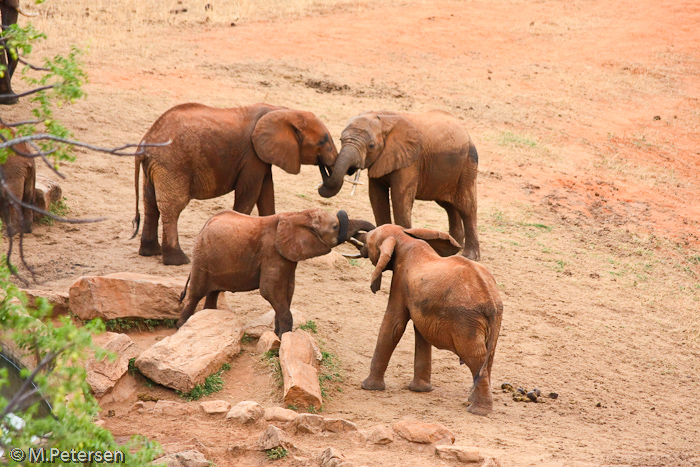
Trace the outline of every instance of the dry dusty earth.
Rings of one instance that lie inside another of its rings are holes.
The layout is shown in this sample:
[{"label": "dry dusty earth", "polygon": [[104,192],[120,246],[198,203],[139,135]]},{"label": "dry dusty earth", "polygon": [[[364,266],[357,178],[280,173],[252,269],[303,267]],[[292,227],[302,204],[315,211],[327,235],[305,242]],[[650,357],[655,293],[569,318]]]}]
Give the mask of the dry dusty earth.
[{"label": "dry dusty earth", "polygon": [[[260,13],[255,20],[227,17],[220,1],[118,2],[84,0],[43,4],[35,24],[49,33],[49,41],[35,50],[35,57],[67,52],[68,44],[90,45],[84,60],[90,77],[88,98],[59,112],[79,139],[107,147],[138,141],[155,119],[172,105],[192,101],[223,107],[265,102],[310,110],[320,116],[337,139],[348,118],[369,109],[422,110],[437,108],[457,114],[474,139],[480,154],[479,227],[483,262],[496,276],[506,306],[493,372],[494,414],[484,419],[464,412],[470,376],[453,353],[434,351],[434,392],[419,394],[407,390],[412,370],[413,333],[408,330],[390,363],[385,392],[365,392],[358,387],[367,373],[388,292],[369,292],[370,264],[365,260],[338,268],[306,263],[299,267],[294,305],[318,324],[318,336],[341,363],[345,379],[334,387],[322,413],[352,420],[364,429],[409,418],[443,423],[456,433],[459,444],[473,445],[505,466],[688,466],[700,464],[700,308],[699,194],[700,150],[700,5],[693,1],[672,0],[571,1],[357,2],[317,5],[295,16]],[[157,259],[137,256],[138,240],[130,240],[134,211],[133,160],[79,151],[77,163],[65,165],[64,191],[71,217],[109,217],[99,224],[39,226],[26,240],[27,255],[45,282],[39,287],[65,291],[78,276],[126,271],[185,277],[188,267],[163,267]],[[265,455],[231,450],[260,431],[244,432],[219,420],[163,418],[127,413],[133,400],[104,408],[116,411],[105,423],[120,440],[138,432],[159,441],[170,452],[195,446],[219,466],[266,464]],[[312,208],[346,209],[351,216],[372,219],[365,184],[351,197],[349,185],[332,200],[320,199],[314,188],[320,180],[316,167],[304,167],[298,177],[274,170],[278,211]],[[333,444],[360,466],[445,465],[426,447],[399,443],[375,448],[343,438],[308,438],[298,441],[308,458]],[[280,391],[249,345],[226,376],[226,389],[210,399],[255,400],[267,405],[280,404]],[[233,204],[232,194],[213,200],[192,202],[180,219],[181,240],[186,253],[207,217]],[[543,404],[516,403],[499,389],[502,382],[559,393],[559,399]],[[417,202],[413,225],[447,230],[446,214],[432,202]],[[227,295],[229,306],[244,319],[269,308],[256,293]],[[26,102],[1,110],[2,118],[25,119],[30,106]],[[171,391],[143,386],[138,391],[177,400]],[[208,2],[225,13],[204,13]],[[274,463],[294,466],[291,458]],[[187,6],[186,13],[168,13]]]}]

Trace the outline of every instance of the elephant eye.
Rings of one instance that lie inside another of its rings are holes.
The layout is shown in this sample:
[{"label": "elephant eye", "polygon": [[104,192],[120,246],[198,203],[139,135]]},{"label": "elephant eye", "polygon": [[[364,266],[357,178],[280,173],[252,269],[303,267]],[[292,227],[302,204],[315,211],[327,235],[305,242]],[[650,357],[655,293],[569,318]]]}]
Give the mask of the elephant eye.
[{"label": "elephant eye", "polygon": [[371,149],[375,148],[375,144],[374,143],[370,143],[369,146],[370,150]]},{"label": "elephant eye", "polygon": [[333,229],[337,229],[338,228],[338,224],[333,224]]}]

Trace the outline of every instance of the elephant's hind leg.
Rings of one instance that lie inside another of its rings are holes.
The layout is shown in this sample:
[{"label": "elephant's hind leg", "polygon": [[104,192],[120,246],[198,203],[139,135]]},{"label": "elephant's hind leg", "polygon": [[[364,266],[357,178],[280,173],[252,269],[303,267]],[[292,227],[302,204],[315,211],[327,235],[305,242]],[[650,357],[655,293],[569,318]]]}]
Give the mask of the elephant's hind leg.
[{"label": "elephant's hind leg", "polygon": [[432,391],[431,378],[431,372],[432,346],[425,339],[414,325],[415,335],[414,379],[409,386],[409,390],[417,392],[427,392]]},{"label": "elephant's hind leg", "polygon": [[[178,199],[168,200],[166,203],[158,199],[158,206],[163,218],[163,240],[162,244],[163,260],[163,264],[168,265],[181,265],[190,263],[190,260],[180,247],[178,233],[178,225],[179,216],[186,206],[189,200],[183,195]],[[182,193],[188,193],[183,188]]]},{"label": "elephant's hind leg", "polygon": [[139,255],[144,256],[154,256],[162,254],[161,246],[158,241],[158,223],[160,216],[160,212],[156,203],[155,188],[152,183],[145,179],[143,185],[144,207],[144,221],[140,247],[139,251]]},{"label": "elephant's hind leg", "polygon": [[217,309],[218,302],[218,298],[220,293],[220,291],[214,291],[207,294],[204,306],[205,309]]},{"label": "elephant's hind leg", "polygon": [[464,241],[464,248],[462,254],[464,256],[471,260],[478,261],[480,260],[480,247],[478,239],[476,205],[474,204],[470,203],[465,206],[456,206],[463,223],[465,236]]},{"label": "elephant's hind leg", "polygon": [[468,399],[469,404],[467,411],[476,415],[486,415],[492,412],[493,408],[493,399],[490,387],[490,374],[486,374],[484,377],[480,378],[478,376],[486,356],[486,349],[484,345],[483,352],[483,356],[460,355],[460,357],[470,369],[475,383],[471,393]]},{"label": "elephant's hind leg", "polygon": [[176,324],[176,327],[179,328],[186,323],[186,322],[195,312],[197,305],[206,294],[198,291],[193,291],[191,287],[187,294],[184,307],[180,317]]},{"label": "elephant's hind leg", "polygon": [[449,233],[460,245],[464,246],[464,242],[465,236],[464,234],[463,223],[459,213],[455,207],[450,203],[442,201],[436,201],[438,205],[439,205],[446,210],[448,217],[449,229]]}]

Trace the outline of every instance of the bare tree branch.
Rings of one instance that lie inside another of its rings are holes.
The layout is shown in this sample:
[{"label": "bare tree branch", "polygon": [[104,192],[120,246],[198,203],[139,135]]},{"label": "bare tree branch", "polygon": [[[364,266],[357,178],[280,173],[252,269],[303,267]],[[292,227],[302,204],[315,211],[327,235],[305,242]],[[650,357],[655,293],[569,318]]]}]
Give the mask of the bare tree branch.
[{"label": "bare tree branch", "polygon": [[18,57],[18,61],[33,70],[38,71],[44,71],[48,72],[53,70],[43,67],[39,67],[31,64],[29,63],[21,57]]},{"label": "bare tree branch", "polygon": [[18,98],[23,97],[40,92],[45,90],[54,88],[56,86],[54,85],[48,85],[46,86],[45,86],[33,89],[20,94],[0,94],[0,98],[9,97],[16,97]]},{"label": "bare tree branch", "polygon": [[25,125],[32,125],[39,124],[43,122],[43,120],[30,120],[19,122],[12,123],[8,122],[5,122],[1,117],[0,119],[0,126],[9,127],[9,128],[22,126]]},{"label": "bare tree branch", "polygon": [[[143,154],[145,147],[160,147],[169,145],[172,141],[170,140],[163,143],[149,143],[127,144],[114,148],[105,148],[96,146],[78,141],[58,137],[52,134],[40,133],[31,135],[18,137],[0,144],[0,148],[6,148],[19,143],[42,140],[49,140],[67,144],[73,146],[83,147],[94,151],[106,153],[119,156],[131,156]],[[133,152],[122,152],[129,148],[141,148],[137,151]],[[41,155],[48,155],[48,152],[41,152],[31,157],[41,157]]]}]

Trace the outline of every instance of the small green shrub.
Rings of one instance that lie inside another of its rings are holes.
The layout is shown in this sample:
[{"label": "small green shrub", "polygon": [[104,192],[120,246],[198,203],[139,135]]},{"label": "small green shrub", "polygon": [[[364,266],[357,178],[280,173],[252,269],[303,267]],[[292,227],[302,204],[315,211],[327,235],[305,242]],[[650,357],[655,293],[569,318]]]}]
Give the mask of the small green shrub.
[{"label": "small green shrub", "polygon": [[314,334],[317,333],[317,326],[314,320],[307,320],[305,323],[300,325],[299,328],[300,329],[314,333]]},{"label": "small green shrub", "polygon": [[286,449],[280,446],[278,447],[267,450],[266,451],[266,455],[269,460],[276,460],[281,459],[286,457],[289,453]]},{"label": "small green shrub", "polygon": [[[48,212],[56,216],[61,217],[65,217],[69,213],[69,209],[66,203],[66,199],[64,196],[63,198],[51,204],[48,208]],[[44,216],[39,219],[38,223],[45,225],[49,225],[49,226],[54,224],[54,220],[46,216]]]},{"label": "small green shrub", "polygon": [[224,363],[219,371],[209,376],[205,379],[204,383],[196,386],[188,393],[178,392],[179,396],[189,401],[198,400],[204,397],[219,391],[224,388],[224,382],[222,376],[223,373],[231,369],[230,364]]},{"label": "small green shrub", "polygon": [[253,343],[254,338],[246,333],[245,332],[243,336],[241,339],[241,343],[244,344],[250,344],[252,341]]}]

